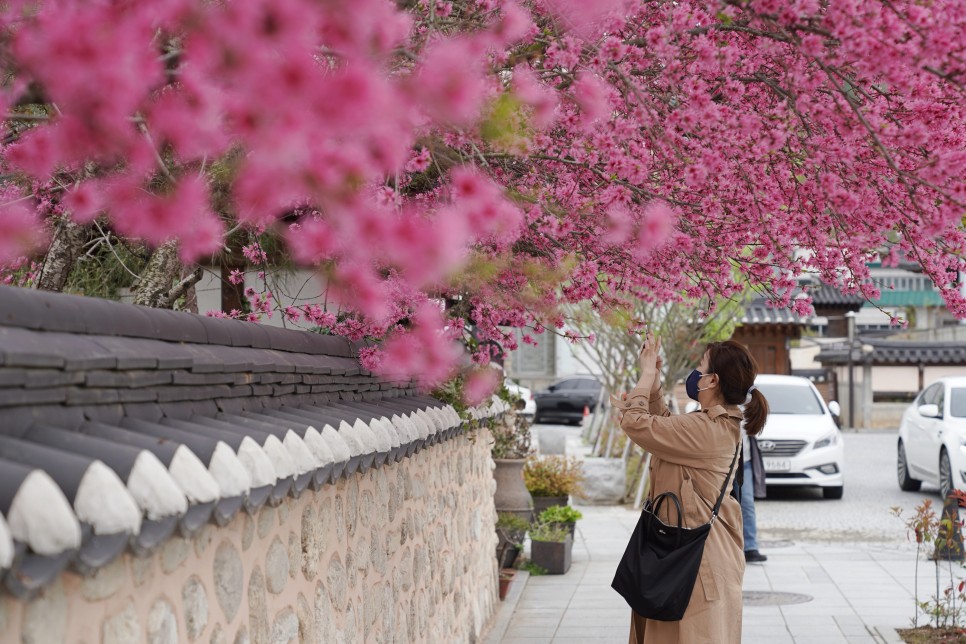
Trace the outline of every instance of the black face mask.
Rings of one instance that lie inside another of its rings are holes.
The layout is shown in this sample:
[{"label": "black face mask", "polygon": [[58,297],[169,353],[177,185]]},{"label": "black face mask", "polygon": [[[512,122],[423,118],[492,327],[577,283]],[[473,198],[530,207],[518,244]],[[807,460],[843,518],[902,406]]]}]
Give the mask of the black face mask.
[{"label": "black face mask", "polygon": [[702,374],[699,370],[694,369],[687,378],[685,382],[686,392],[689,398],[696,401],[698,400],[698,394],[701,390],[698,385],[700,378],[706,375],[712,375],[710,374]]}]

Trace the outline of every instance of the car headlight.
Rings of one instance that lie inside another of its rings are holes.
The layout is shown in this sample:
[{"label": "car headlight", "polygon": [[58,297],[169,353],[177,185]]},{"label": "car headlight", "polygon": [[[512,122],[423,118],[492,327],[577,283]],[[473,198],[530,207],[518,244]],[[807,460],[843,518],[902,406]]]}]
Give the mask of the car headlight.
[{"label": "car headlight", "polygon": [[823,437],[817,441],[814,445],[814,449],[822,448],[836,444],[837,440],[837,432],[834,431],[829,434]]}]

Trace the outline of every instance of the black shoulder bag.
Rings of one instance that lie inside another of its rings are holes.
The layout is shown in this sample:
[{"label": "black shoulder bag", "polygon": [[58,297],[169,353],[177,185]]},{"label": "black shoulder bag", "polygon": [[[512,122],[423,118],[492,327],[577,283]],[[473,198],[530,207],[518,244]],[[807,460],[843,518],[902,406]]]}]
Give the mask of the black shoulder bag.
[{"label": "black shoulder bag", "polygon": [[[676,621],[682,618],[689,604],[699,569],[706,540],[717,516],[739,453],[736,446],[735,455],[716,502],[709,522],[693,529],[682,527],[683,513],[681,502],[673,492],[665,492],[646,502],[640,518],[615,574],[612,587],[621,594],[633,610],[642,617],[663,621]],[[667,525],[659,517],[659,512],[667,499],[674,503],[678,515],[676,527]]]}]

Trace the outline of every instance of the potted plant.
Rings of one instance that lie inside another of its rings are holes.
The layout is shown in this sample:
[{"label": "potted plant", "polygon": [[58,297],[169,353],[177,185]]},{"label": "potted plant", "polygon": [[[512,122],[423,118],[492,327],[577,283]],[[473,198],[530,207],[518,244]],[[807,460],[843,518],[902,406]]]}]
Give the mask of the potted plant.
[{"label": "potted plant", "polygon": [[534,509],[538,513],[554,505],[566,506],[569,502],[569,495],[580,493],[583,480],[581,461],[575,457],[554,455],[541,457],[530,456],[523,467],[523,477],[527,488],[534,499]]},{"label": "potted plant", "polygon": [[571,567],[573,540],[568,529],[549,523],[537,522],[530,528],[531,544],[531,562],[547,570],[548,574],[565,574]]},{"label": "potted plant", "polygon": [[490,427],[493,440],[491,455],[496,465],[494,475],[497,485],[494,497],[495,505],[498,512],[512,513],[528,522],[533,516],[533,499],[524,482],[522,471],[530,451],[530,436],[529,425],[525,419],[513,410],[494,420]]},{"label": "potted plant", "polygon": [[575,536],[575,528],[577,520],[582,519],[582,513],[571,506],[552,506],[539,514],[539,521],[543,523],[547,523],[561,527],[566,528],[569,532],[572,538]]},{"label": "potted plant", "polygon": [[521,550],[529,524],[527,520],[515,514],[508,512],[498,512],[498,518],[496,529],[499,540],[497,548],[497,559],[500,568],[512,568]]},{"label": "potted plant", "polygon": [[499,598],[501,601],[505,599],[510,585],[516,574],[516,570],[512,568],[505,568],[500,570],[499,577]]}]

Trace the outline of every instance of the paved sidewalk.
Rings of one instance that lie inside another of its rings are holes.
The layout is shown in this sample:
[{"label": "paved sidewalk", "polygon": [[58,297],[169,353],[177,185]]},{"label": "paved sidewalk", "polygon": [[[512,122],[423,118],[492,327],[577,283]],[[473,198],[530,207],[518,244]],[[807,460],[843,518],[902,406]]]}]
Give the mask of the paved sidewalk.
[{"label": "paved sidewalk", "polygon": [[[761,548],[769,557],[767,564],[747,566],[744,584],[746,599],[743,622],[743,644],[863,644],[900,642],[893,629],[908,626],[914,613],[915,551],[912,545],[771,542],[764,540]],[[573,567],[567,575],[530,576],[517,581],[486,640],[487,644],[530,644],[608,642],[627,642],[629,610],[621,597],[609,587],[612,577],[638,515],[624,507],[580,507],[584,517],[578,524]],[[920,594],[925,598],[934,580],[932,562],[919,561]],[[812,598],[802,603],[760,604],[789,598],[774,593],[791,593]],[[957,563],[953,570],[963,571]]]}]

